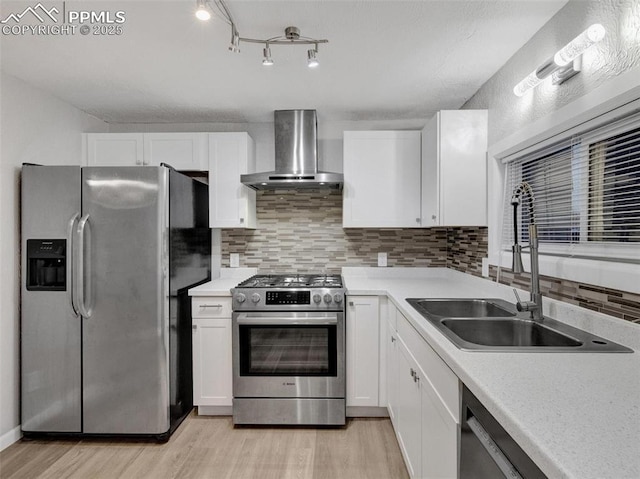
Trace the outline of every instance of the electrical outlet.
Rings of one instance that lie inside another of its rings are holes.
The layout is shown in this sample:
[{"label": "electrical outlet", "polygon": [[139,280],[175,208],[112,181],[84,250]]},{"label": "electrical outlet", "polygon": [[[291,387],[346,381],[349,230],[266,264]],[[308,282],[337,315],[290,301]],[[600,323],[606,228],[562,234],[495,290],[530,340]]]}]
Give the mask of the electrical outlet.
[{"label": "electrical outlet", "polygon": [[379,252],[378,255],[378,266],[381,267],[386,267],[387,265],[387,253],[385,252]]},{"label": "electrical outlet", "polygon": [[489,266],[488,259],[489,258],[486,257],[482,258],[482,276],[485,277],[489,277]]},{"label": "electrical outlet", "polygon": [[230,253],[230,267],[233,268],[238,268],[239,266],[239,254],[237,253]]}]

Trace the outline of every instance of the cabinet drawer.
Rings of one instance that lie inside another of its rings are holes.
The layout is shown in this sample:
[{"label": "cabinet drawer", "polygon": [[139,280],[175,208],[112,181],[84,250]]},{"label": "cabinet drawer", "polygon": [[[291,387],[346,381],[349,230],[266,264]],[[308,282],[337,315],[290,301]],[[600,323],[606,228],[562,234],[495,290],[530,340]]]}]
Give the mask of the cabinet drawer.
[{"label": "cabinet drawer", "polygon": [[221,318],[226,317],[230,318],[232,314],[231,297],[223,297],[218,296],[214,297],[192,297],[192,318]]},{"label": "cabinet drawer", "polygon": [[398,312],[397,318],[398,326],[398,334],[402,339],[417,361],[419,366],[424,372],[433,389],[456,422],[460,422],[460,396],[459,381],[457,377],[439,356],[428,344],[423,337],[419,334],[402,313]]}]

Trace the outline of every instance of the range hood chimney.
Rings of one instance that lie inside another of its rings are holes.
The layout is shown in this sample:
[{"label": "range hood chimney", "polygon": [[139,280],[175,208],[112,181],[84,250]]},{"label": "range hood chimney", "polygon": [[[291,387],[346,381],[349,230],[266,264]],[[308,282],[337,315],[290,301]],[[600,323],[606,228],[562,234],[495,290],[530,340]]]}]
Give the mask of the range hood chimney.
[{"label": "range hood chimney", "polygon": [[271,172],[256,173],[241,175],[241,182],[246,185],[256,190],[279,189],[308,189],[312,188],[331,189],[342,189],[343,179],[343,174],[318,171],[317,122],[316,110],[275,110],[274,115],[275,143],[275,170]]}]

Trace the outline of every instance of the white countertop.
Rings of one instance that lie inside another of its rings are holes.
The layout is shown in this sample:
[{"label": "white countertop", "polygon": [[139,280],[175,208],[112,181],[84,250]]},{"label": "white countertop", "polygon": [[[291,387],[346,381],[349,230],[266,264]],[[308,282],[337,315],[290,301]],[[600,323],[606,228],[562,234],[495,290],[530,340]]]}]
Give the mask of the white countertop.
[{"label": "white countertop", "polygon": [[[344,268],[342,272],[349,295],[387,295],[460,379],[485,406],[549,478],[602,479],[640,478],[640,325],[635,324],[544,297],[545,315],[596,334],[634,349],[635,353],[530,353],[466,352],[459,349],[406,302],[404,298],[441,297],[470,297],[501,298],[514,303],[512,288],[445,268]],[[519,290],[522,298],[529,294]]]},{"label": "white countertop", "polygon": [[231,296],[230,289],[235,287],[241,282],[256,274],[257,274],[257,268],[222,268],[220,271],[220,277],[198,286],[194,288],[189,289],[188,294],[190,296]]}]

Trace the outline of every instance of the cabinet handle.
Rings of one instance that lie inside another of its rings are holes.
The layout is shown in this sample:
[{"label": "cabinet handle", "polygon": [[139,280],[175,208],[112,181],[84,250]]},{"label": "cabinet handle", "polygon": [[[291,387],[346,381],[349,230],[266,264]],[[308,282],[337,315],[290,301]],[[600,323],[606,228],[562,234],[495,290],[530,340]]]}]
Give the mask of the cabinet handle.
[{"label": "cabinet handle", "polygon": [[419,378],[418,374],[415,374],[414,378],[414,382],[417,383],[420,381],[420,376]]},{"label": "cabinet handle", "polygon": [[414,379],[415,382],[416,371],[412,368],[410,368],[410,374]]},{"label": "cabinet handle", "polygon": [[416,223],[420,224],[421,222],[421,218],[417,217],[419,218],[416,218]]},{"label": "cabinet handle", "polygon": [[392,343],[396,341],[396,338],[393,336],[391,336],[391,341]]},{"label": "cabinet handle", "polygon": [[436,218],[436,215],[432,215],[431,219],[432,217],[432,221],[433,219],[435,222]]},{"label": "cabinet handle", "polygon": [[193,324],[195,325],[192,325],[192,329],[195,330],[197,330],[197,325]]},{"label": "cabinet handle", "polygon": [[240,224],[243,224],[244,222],[244,218],[240,218],[239,221],[240,219]]},{"label": "cabinet handle", "polygon": [[202,304],[201,303],[200,308],[221,308],[224,306],[221,304]]},{"label": "cabinet handle", "polygon": [[349,303],[349,306],[353,307],[354,305],[354,304],[351,300]]}]

